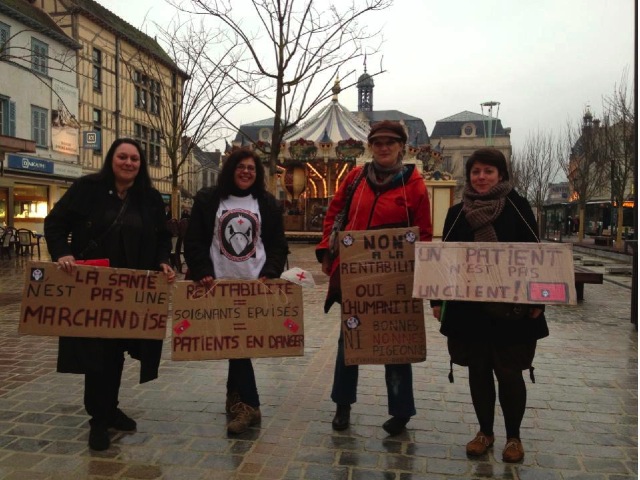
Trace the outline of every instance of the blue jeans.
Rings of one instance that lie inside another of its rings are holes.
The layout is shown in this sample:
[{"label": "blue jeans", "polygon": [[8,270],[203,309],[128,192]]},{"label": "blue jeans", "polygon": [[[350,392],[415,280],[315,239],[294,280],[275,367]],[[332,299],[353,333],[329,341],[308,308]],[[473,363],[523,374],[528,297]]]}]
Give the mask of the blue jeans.
[{"label": "blue jeans", "polygon": [[227,392],[237,391],[242,402],[254,408],[258,408],[260,404],[254,372],[251,359],[229,359],[228,366]]},{"label": "blue jeans", "polygon": [[[412,364],[385,364],[385,377],[388,400],[388,412],[391,416],[410,417],[416,414],[412,383]],[[334,374],[334,379],[331,396],[332,401],[339,405],[345,405],[355,403],[357,399],[358,365],[345,366],[343,343],[344,343],[342,331],[339,338]]]}]

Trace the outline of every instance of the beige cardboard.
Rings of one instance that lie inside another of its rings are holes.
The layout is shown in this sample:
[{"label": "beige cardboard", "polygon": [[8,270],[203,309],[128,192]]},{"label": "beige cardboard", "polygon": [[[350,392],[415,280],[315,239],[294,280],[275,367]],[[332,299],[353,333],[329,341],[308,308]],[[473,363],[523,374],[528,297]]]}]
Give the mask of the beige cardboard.
[{"label": "beige cardboard", "polygon": [[417,298],[487,302],[501,302],[531,304],[564,304],[573,305],[577,304],[573,264],[572,244],[540,243],[442,242],[438,243],[416,242],[416,263],[413,296]]},{"label": "beige cardboard", "polygon": [[263,282],[256,280],[219,280],[213,290],[209,292],[195,283],[184,281],[176,282],[173,290],[172,301],[172,360],[198,360],[246,358],[302,356],[304,352],[304,336],[302,287],[284,280],[271,279]]},{"label": "beige cardboard", "polygon": [[77,265],[72,274],[67,274],[51,262],[30,262],[26,267],[18,333],[51,336],[161,339],[165,338],[168,315],[169,293],[166,277],[160,272]]},{"label": "beige cardboard", "polygon": [[346,365],[412,363],[424,361],[426,357],[426,341],[424,319],[423,300],[412,298],[415,242],[419,237],[419,228],[414,227],[381,230],[340,232],[340,267],[342,299],[342,332],[344,337],[345,361]]}]

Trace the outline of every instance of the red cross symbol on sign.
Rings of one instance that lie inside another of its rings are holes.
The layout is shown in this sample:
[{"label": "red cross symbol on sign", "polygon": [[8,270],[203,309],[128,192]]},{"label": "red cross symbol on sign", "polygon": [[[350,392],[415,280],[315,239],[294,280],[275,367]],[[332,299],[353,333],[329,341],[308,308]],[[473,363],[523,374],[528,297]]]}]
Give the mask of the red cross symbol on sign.
[{"label": "red cross symbol on sign", "polygon": [[297,274],[296,275],[300,281],[304,280],[306,278],[305,273],[306,272],[301,272]]}]

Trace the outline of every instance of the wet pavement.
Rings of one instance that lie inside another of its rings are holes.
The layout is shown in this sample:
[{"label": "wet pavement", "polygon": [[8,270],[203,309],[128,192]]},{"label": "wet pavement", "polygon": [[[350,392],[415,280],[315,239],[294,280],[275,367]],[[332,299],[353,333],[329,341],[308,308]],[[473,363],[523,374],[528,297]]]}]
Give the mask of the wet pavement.
[{"label": "wet pavement", "polygon": [[[585,285],[585,300],[574,307],[548,307],[547,313],[551,335],[539,342],[535,364],[536,384],[527,379],[528,407],[521,434],[526,454],[522,464],[508,465],[500,460],[505,439],[501,414],[496,415],[496,444],[486,456],[468,460],[463,447],[477,431],[464,368],[456,367],[454,385],[446,380],[449,366],[445,340],[428,308],[426,319],[428,353],[426,362],[414,365],[414,387],[418,412],[405,433],[389,438],[380,426],[388,418],[383,367],[361,366],[358,403],[352,409],[352,427],[338,434],[330,428],[335,405],[329,399],[339,324],[336,307],[327,316],[321,311],[327,282],[315,261],[312,244],[293,244],[289,263],[312,271],[318,286],[304,290],[306,343],[304,357],[254,360],[262,407],[262,423],[239,436],[227,436],[224,407],[227,361],[172,362],[166,340],[159,380],[138,386],[138,363],[127,358],[120,400],[122,409],[138,421],[138,432],[114,434],[110,450],[94,453],[87,448],[88,419],[82,406],[83,376],[55,373],[57,338],[17,335],[17,323],[26,257],[0,260],[0,479],[203,479],[434,480],[457,479],[624,480],[637,478],[638,390],[637,332],[630,322],[631,276],[605,274],[604,285]],[[576,251],[576,263],[601,259],[590,250]],[[597,271],[611,264],[629,263],[627,259],[605,258],[604,265],[587,267]]]}]

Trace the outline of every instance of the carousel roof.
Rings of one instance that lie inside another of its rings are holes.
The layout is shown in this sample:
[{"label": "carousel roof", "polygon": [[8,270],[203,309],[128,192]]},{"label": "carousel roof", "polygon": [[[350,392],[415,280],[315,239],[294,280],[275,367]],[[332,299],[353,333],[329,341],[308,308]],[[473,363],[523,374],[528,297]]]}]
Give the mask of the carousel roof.
[{"label": "carousel roof", "polygon": [[317,142],[326,142],[328,137],[334,144],[341,140],[352,139],[367,142],[367,138],[370,128],[369,124],[356,116],[343,106],[334,98],[331,102],[315,115],[302,125],[286,135],[285,141],[293,141],[301,138]]}]

